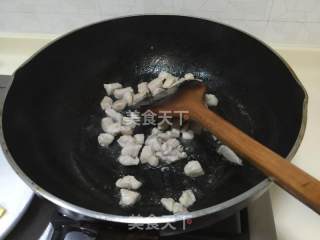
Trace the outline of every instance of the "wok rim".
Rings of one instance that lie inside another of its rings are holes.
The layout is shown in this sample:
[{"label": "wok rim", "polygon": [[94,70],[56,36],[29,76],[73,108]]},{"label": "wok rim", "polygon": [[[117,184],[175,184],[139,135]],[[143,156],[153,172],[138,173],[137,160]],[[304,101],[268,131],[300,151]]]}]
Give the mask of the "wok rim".
[{"label": "wok rim", "polygon": [[[64,200],[58,197],[46,190],[42,188],[28,177],[15,161],[9,151],[4,137],[2,124],[1,123],[0,136],[1,148],[9,164],[19,177],[33,190],[35,194],[39,195],[47,200],[68,211],[98,220],[130,224],[148,224],[153,223],[158,224],[167,223],[171,223],[188,219],[201,217],[219,212],[230,208],[244,202],[249,202],[257,198],[270,187],[273,182],[271,178],[267,178],[248,190],[237,196],[226,201],[207,208],[189,212],[172,215],[154,216],[145,217],[141,216],[127,216],[110,214],[92,210],[85,208]],[[274,54],[286,66],[293,78],[303,91],[304,95],[304,99],[302,105],[302,120],[298,136],[286,159],[291,161],[300,146],[305,133],[307,121],[307,115],[308,95],[305,88],[293,70],[282,56],[273,49],[267,44],[261,40],[247,32],[236,28],[227,24],[218,21],[196,16],[175,14],[138,14],[134,15],[129,15],[111,18],[80,27],[61,35],[42,47],[32,55],[16,69],[12,75],[12,80],[6,90],[5,99],[14,80],[16,73],[31,61],[39,53],[59,40],[80,30],[97,24],[110,21],[130,18],[134,17],[157,16],[170,16],[183,17],[191,19],[203,20],[225,26],[240,32],[257,41]],[[3,117],[1,116],[1,121],[3,121]]]}]

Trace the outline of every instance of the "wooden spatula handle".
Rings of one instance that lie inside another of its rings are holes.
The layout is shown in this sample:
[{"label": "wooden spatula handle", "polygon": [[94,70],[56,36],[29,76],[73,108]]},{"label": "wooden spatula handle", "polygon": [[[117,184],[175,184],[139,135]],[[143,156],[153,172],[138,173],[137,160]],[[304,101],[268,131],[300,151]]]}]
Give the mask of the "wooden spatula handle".
[{"label": "wooden spatula handle", "polygon": [[261,144],[213,112],[202,105],[198,105],[193,107],[192,115],[190,117],[197,121],[214,134],[217,138],[230,147],[241,156],[250,161],[254,165],[267,175],[271,177],[277,184],[289,192],[302,202],[309,206],[313,210],[320,214],[320,182],[276,153]]}]

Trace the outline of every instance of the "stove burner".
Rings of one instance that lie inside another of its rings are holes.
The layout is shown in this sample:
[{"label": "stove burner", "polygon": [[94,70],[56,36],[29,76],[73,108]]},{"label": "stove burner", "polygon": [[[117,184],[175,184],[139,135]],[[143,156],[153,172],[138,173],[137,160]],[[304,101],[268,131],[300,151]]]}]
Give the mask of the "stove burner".
[{"label": "stove burner", "polygon": [[[35,197],[25,215],[20,222],[6,239],[9,240],[23,240],[28,239],[32,240],[37,239],[42,240],[100,240],[104,239],[121,240],[196,240],[277,240],[276,235],[269,195],[266,194],[256,201],[248,208],[241,211],[236,214],[213,225],[196,231],[182,233],[178,235],[170,236],[159,236],[157,233],[149,231],[130,231],[126,228],[121,229],[104,225],[104,228],[90,225],[91,224],[77,222],[64,217],[58,214],[55,205],[45,200]],[[59,235],[54,239],[52,235],[53,233],[53,226],[58,227],[64,225],[64,230],[61,231],[63,238]],[[85,228],[85,232],[90,234],[85,235],[78,230],[79,225]],[[70,229],[75,231],[69,232]]]},{"label": "stove burner", "polygon": [[40,240],[48,239],[53,240],[59,239],[70,240],[102,240],[106,239],[123,240],[186,240],[244,240],[249,240],[249,234],[247,209],[244,209],[238,213],[209,227],[203,229],[190,232],[187,232],[172,236],[162,236],[156,231],[147,231],[131,230],[120,228],[104,223],[99,224],[95,223],[74,221],[55,212],[52,218],[51,223],[48,227],[46,237]]}]

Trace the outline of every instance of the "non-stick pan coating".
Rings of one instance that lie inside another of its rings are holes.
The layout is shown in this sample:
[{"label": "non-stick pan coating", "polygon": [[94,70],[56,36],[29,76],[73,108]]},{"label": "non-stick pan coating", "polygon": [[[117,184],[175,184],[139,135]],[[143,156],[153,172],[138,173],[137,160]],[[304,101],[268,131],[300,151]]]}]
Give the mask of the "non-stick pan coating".
[{"label": "non-stick pan coating", "polygon": [[[126,86],[135,86],[140,82],[154,78],[160,71],[164,70],[178,76],[191,72],[198,78],[204,79],[211,93],[216,94],[221,103],[214,110],[244,131],[272,149],[284,156],[288,154],[297,138],[301,124],[304,93],[287,68],[274,54],[259,42],[236,30],[216,23],[192,18],[172,16],[146,16],[127,18],[103,22],[72,33],[52,44],[17,71],[6,100],[3,115],[3,129],[8,148],[19,167],[37,184],[51,193],[65,200],[83,207],[106,213],[122,215],[140,214],[144,216],[168,214],[159,204],[160,197],[178,197],[182,190],[190,188],[195,190],[198,200],[189,210],[198,210],[223,202],[244,192],[261,182],[265,178],[259,171],[245,163],[244,167],[235,166],[221,159],[215,152],[215,146],[208,132],[198,136],[188,148],[196,152],[188,158],[200,160],[207,174],[194,180],[183,175],[184,160],[161,170],[145,166],[123,167],[116,161],[120,148],[115,141],[110,149],[104,149],[98,146],[97,135],[101,132],[100,121],[104,114],[98,105],[105,93],[102,83],[119,82]],[[118,206],[119,196],[114,182],[121,176],[131,173],[144,183],[140,191],[142,198],[133,208],[123,209]]]}]

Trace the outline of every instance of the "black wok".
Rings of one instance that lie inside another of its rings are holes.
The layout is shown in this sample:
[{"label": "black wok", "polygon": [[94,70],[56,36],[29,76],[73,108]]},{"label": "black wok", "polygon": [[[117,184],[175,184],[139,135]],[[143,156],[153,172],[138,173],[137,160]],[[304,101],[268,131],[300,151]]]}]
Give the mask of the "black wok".
[{"label": "black wok", "polygon": [[[104,94],[103,83],[120,82],[126,86],[134,86],[141,81],[153,79],[162,70],[180,76],[190,71],[198,78],[204,79],[210,91],[216,94],[220,101],[215,111],[248,134],[278,153],[289,158],[295,153],[304,133],[307,95],[300,83],[285,62],[262,43],[242,32],[221,24],[200,19],[178,16],[136,16],[107,21],[92,25],[73,32],[52,43],[37,54],[15,72],[14,79],[6,98],[2,117],[4,138],[8,149],[7,156],[12,166],[36,193],[60,206],[66,212],[101,220],[125,223],[135,222],[146,223],[151,221],[159,223],[180,221],[185,218],[194,218],[208,215],[214,221],[247,205],[248,201],[253,199],[266,190],[270,182],[263,174],[246,162],[243,167],[235,166],[223,160],[215,151],[215,144],[207,132],[196,137],[192,146],[197,159],[202,163],[206,171],[206,176],[194,180],[183,176],[184,161],[169,166],[170,170],[164,172],[147,166],[127,167],[120,166],[116,159],[120,149],[115,142],[108,150],[97,145],[97,135],[101,132],[100,121],[104,114],[98,105]],[[125,209],[118,206],[119,197],[114,182],[124,174],[132,174],[145,183],[140,191],[142,198],[134,207]],[[188,214],[170,216],[159,204],[160,197],[176,197],[186,188],[195,189],[198,199]],[[150,219],[150,213],[158,216]]]}]

